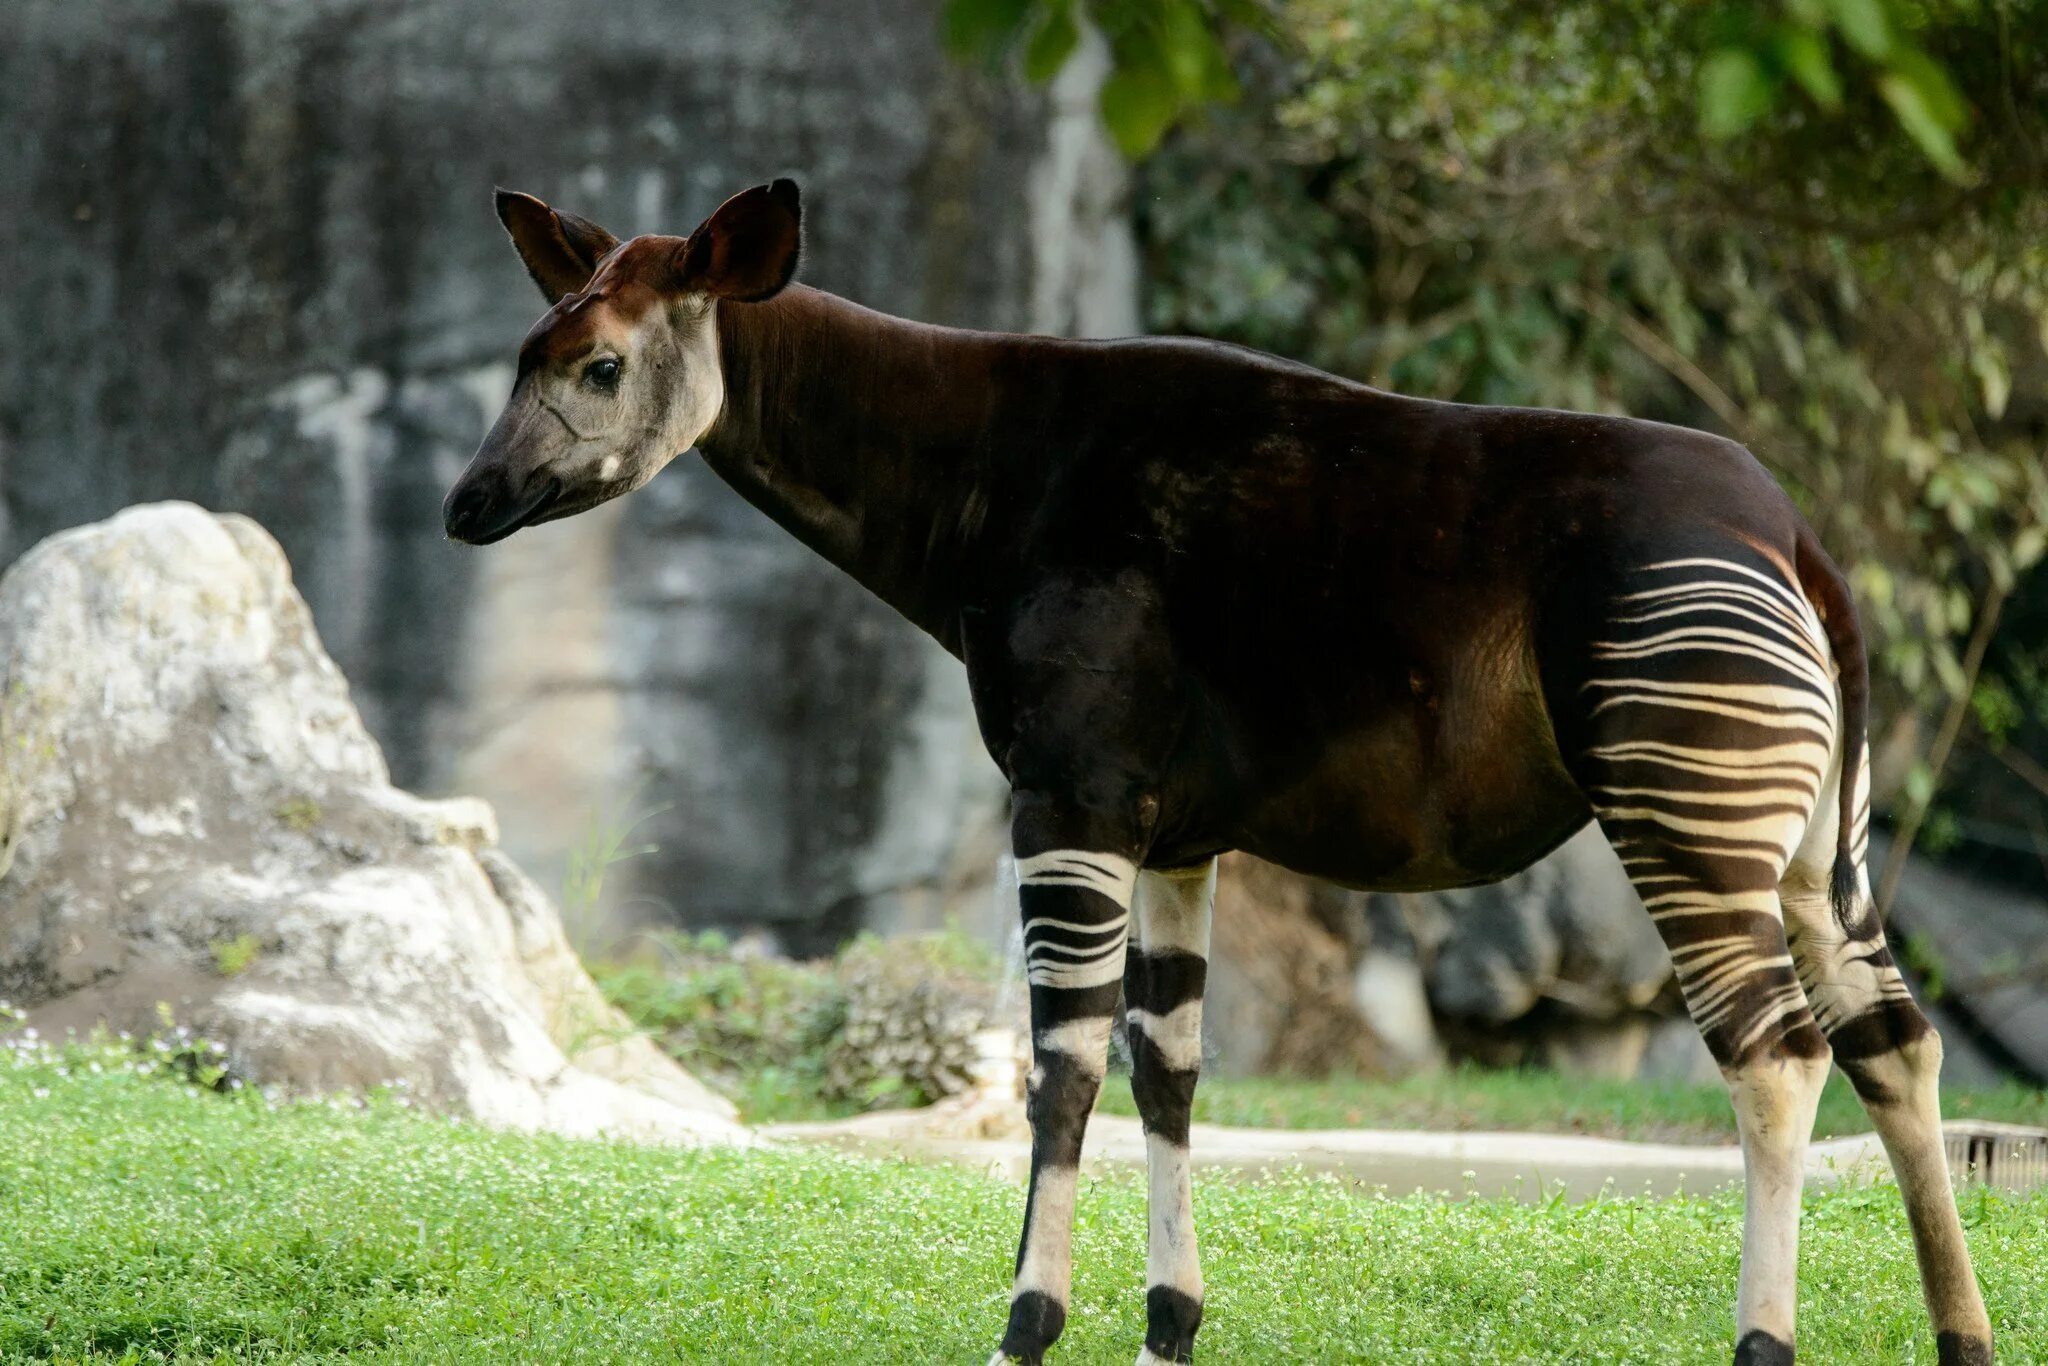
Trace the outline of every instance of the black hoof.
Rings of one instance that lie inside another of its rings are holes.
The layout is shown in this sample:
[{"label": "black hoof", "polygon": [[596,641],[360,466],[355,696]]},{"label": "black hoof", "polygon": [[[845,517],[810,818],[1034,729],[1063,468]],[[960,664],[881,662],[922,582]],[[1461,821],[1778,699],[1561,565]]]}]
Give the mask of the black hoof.
[{"label": "black hoof", "polygon": [[998,1353],[1029,1366],[1041,1366],[1045,1352],[1062,1333],[1066,1317],[1065,1306],[1041,1291],[1025,1291],[1012,1300],[1008,1325]]},{"label": "black hoof", "polygon": [[1791,1366],[1795,1361],[1795,1353],[1792,1344],[1779,1340],[1759,1328],[1748,1333],[1739,1340],[1734,1353],[1734,1366]]},{"label": "black hoof", "polygon": [[1147,1328],[1144,1347],[1158,1360],[1176,1363],[1192,1362],[1194,1337],[1202,1319],[1202,1305],[1198,1300],[1178,1290],[1164,1286],[1153,1286],[1147,1290]]},{"label": "black hoof", "polygon": [[1951,1331],[1937,1333],[1937,1359],[1940,1366],[1992,1366],[1994,1359],[1993,1348],[1989,1341]]}]

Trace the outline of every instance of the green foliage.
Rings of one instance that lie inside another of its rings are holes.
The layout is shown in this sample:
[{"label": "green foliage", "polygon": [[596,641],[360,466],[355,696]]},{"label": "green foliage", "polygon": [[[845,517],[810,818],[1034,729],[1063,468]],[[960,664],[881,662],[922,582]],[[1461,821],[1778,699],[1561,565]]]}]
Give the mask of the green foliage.
[{"label": "green foliage", "polygon": [[[1773,5],[1771,24],[1730,24],[1737,7],[1591,0],[1519,11],[1464,0],[1294,0],[1284,12],[1294,58],[1252,86],[1252,99],[1171,145],[1145,169],[1150,324],[1247,342],[1404,392],[1463,400],[1620,411],[1721,430],[1745,442],[1793,491],[1856,586],[1880,674],[1879,717],[1967,705],[1979,682],[2017,666],[2006,648],[1972,651],[1972,634],[2036,574],[2048,541],[2048,405],[2048,4]],[[1925,68],[1935,58],[1976,115],[1957,125],[1969,186],[1899,131],[1884,81]],[[1947,755],[1930,756],[1925,795],[1941,791]],[[1703,114],[1703,86],[1726,99]]]},{"label": "green foliage", "polygon": [[1947,960],[1934,942],[1925,934],[1913,933],[1903,936],[1899,952],[1899,960],[1914,976],[1920,985],[1920,997],[1931,1004],[1940,1002],[1947,994]]},{"label": "green foliage", "polygon": [[[1970,122],[1971,108],[1944,65],[1914,38],[1929,8],[1906,0],[1723,0],[1713,5],[1688,5],[1680,34],[1696,57],[1695,105],[1699,131],[1711,141],[1728,141],[1775,115],[1787,120],[1843,113],[1856,87],[1868,87],[1889,110],[1894,124],[1934,169],[1955,183],[1971,180],[1956,137]],[[1152,151],[1170,128],[1206,103],[1235,101],[1240,91],[1225,45],[1236,30],[1284,44],[1293,29],[1266,0],[947,0],[941,32],[955,53],[995,66],[1021,47],[1023,75],[1036,83],[1049,82],[1079,47],[1086,24],[1106,37],[1112,64],[1100,96],[1104,121],[1126,155],[1135,159]],[[1631,0],[1569,6],[1608,28],[1626,28],[1660,7]],[[1975,3],[1950,3],[1948,11],[1983,17]],[[1296,4],[1287,19],[1307,10],[1314,24],[1317,6]],[[1540,10],[1529,17],[1547,23],[1552,15]],[[1659,24],[1674,12],[1667,0]]]},{"label": "green foliage", "polygon": [[[696,1151],[499,1132],[420,1116],[384,1102],[357,1109],[212,1098],[134,1076],[9,1067],[0,1056],[0,1358],[8,1361],[715,1362],[980,1361],[1001,1331],[1024,1193],[983,1173],[790,1149]],[[1382,1196],[1353,1182],[1286,1174],[1253,1180],[1199,1180],[1194,1205],[1208,1286],[1203,1351],[1218,1360],[1726,1362],[1742,1213],[1734,1193],[1660,1201],[1622,1194],[1589,1204]],[[1818,1362],[1934,1359],[1897,1192],[1883,1186],[1811,1195],[1801,1239],[1800,1351]],[[1144,1181],[1122,1176],[1082,1181],[1076,1208],[1074,1292],[1062,1361],[1128,1361],[1144,1331]],[[1968,1189],[1962,1212],[2002,1347],[2018,1359],[2048,1338],[2048,1196],[2017,1198]]]},{"label": "green foliage", "polygon": [[156,1005],[160,1028],[141,1039],[98,1026],[82,1037],[68,1034],[63,1040],[46,1039],[27,1022],[27,1014],[0,1000],[0,1078],[11,1072],[18,1076],[103,1076],[169,1080],[200,1090],[225,1093],[241,1090],[243,1081],[232,1069],[225,1047],[177,1023],[167,1002]]},{"label": "green foliage", "polygon": [[1800,95],[1816,109],[1831,114],[1843,110],[1848,84],[1841,68],[1850,66],[1854,78],[1869,80],[1901,129],[1939,173],[1958,183],[1970,179],[1955,138],[1969,120],[1969,107],[1943,67],[1909,36],[1916,26],[1916,12],[1898,0],[1737,0],[1711,10],[1709,24],[1713,45],[1698,64],[1697,103],[1700,130],[1708,139],[1723,140],[1742,134],[1775,112],[1795,118]]},{"label": "green foliage", "polygon": [[276,808],[275,815],[279,822],[297,834],[308,834],[317,829],[325,817],[324,809],[318,801],[302,795],[287,799]]},{"label": "green foliage", "polygon": [[216,969],[222,977],[236,977],[251,967],[260,955],[262,946],[260,938],[252,933],[245,932],[232,938],[219,941],[212,945]]},{"label": "green foliage", "polygon": [[661,938],[659,956],[622,964],[595,966],[592,974],[606,997],[684,1066],[746,1107],[748,1119],[758,1122],[850,1109],[825,1105],[822,1096],[826,1054],[844,1018],[844,1001],[827,963],[791,961],[759,953],[735,953],[725,936],[709,933]]},{"label": "green foliage", "polygon": [[1171,127],[1202,105],[1235,101],[1240,89],[1224,44],[1233,29],[1271,35],[1277,31],[1265,0],[947,0],[942,19],[943,38],[956,54],[995,68],[1021,51],[1022,73],[1033,82],[1048,83],[1080,46],[1085,25],[1101,33],[1111,62],[1098,97],[1106,127],[1127,156],[1137,158],[1151,151]]},{"label": "green foliage", "polygon": [[734,1100],[748,1120],[759,1123],[838,1116],[863,1110],[928,1104],[947,1094],[915,1059],[902,1057],[872,1035],[876,1019],[893,1022],[899,1035],[938,1009],[962,1005],[984,1013],[1003,967],[990,951],[955,930],[887,941],[860,935],[830,960],[791,961],[713,933],[664,936],[633,961],[594,965],[592,974],[606,997],[684,1066]]},{"label": "green foliage", "polygon": [[637,787],[614,805],[603,805],[593,813],[580,842],[568,852],[561,904],[564,924],[572,944],[587,958],[593,946],[590,941],[603,913],[602,898],[606,880],[613,866],[656,852],[657,845],[632,840],[638,826],[669,809],[665,804],[631,814],[640,800]]},{"label": "green foliage", "polygon": [[[1393,1081],[1348,1077],[1204,1077],[1195,1097],[1196,1121],[1243,1127],[1298,1129],[1416,1129],[1569,1133],[1642,1141],[1727,1144],[1736,1140],[1735,1118],[1725,1085],[1604,1079],[1537,1070],[1497,1070],[1465,1067]],[[1987,1089],[1947,1089],[1942,1096],[1945,1116],[2048,1126],[2048,1091],[2012,1084]],[[1872,1125],[1845,1079],[1836,1072],[1823,1092],[1815,1133],[1818,1139],[1868,1133]],[[1110,1114],[1135,1115],[1127,1085],[1106,1085],[1099,1109]]]}]

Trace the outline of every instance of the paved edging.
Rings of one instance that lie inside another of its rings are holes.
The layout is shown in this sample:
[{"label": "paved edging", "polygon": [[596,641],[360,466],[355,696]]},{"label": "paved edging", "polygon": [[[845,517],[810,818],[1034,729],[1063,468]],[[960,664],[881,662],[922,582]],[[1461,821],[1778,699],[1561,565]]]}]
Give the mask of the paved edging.
[{"label": "paved edging", "polygon": [[[1197,1167],[1248,1173],[1291,1167],[1348,1176],[1402,1195],[1418,1191],[1547,1197],[1562,1189],[1568,1199],[1591,1199],[1603,1193],[1664,1195],[1712,1190],[1741,1182],[1741,1150],[1733,1145],[1685,1145],[1535,1133],[1247,1129],[1197,1124],[1191,1130],[1191,1148]],[[846,1120],[769,1126],[761,1130],[763,1139],[823,1144],[853,1152],[906,1154],[971,1166],[1021,1181],[1028,1170],[1028,1143],[1021,1137],[976,1137],[975,1124],[959,1106],[880,1113]],[[1142,1169],[1146,1152],[1139,1123],[1133,1118],[1098,1114],[1091,1119],[1083,1154],[1084,1170]],[[1875,1134],[1812,1144],[1808,1158],[1808,1179],[1825,1183],[1884,1171],[1885,1157]],[[1005,1117],[983,1111],[982,1130]]]}]

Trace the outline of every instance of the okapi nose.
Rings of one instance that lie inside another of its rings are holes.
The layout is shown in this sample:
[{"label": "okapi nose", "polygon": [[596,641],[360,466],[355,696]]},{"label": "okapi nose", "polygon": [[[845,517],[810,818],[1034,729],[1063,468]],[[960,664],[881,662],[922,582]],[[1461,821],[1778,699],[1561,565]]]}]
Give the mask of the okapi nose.
[{"label": "okapi nose", "polygon": [[481,481],[461,481],[451,489],[444,502],[443,512],[445,532],[448,536],[459,541],[471,541],[480,530],[493,499]]}]

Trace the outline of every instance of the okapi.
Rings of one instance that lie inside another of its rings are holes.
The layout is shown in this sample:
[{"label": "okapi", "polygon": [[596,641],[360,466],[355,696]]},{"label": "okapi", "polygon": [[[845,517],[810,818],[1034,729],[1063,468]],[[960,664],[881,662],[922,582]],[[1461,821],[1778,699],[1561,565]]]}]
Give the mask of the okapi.
[{"label": "okapi", "polygon": [[1515,873],[1597,818],[1667,943],[1685,999],[1731,1089],[1747,1171],[1735,1361],[1791,1362],[1803,1162],[1830,1056],[1848,1074],[1886,1147],[1905,1201],[1942,1363],[1990,1362],[1992,1340],[1946,1170],[1936,1088],[1943,1047],[1893,965],[1867,882],[1866,661],[1850,591],[1793,504],[1745,448],[1707,433],[1627,418],[1413,400],[1230,344],[1171,338],[1087,341],[959,330],[899,320],[798,284],[800,193],[780,179],[734,196],[688,236],[618,239],[587,220],[501,190],[496,209],[550,308],[522,342],[510,401],[444,504],[447,534],[479,546],[630,492],[692,446],[740,493],[962,660],[985,744],[1010,783],[1032,1031],[1030,1185],[1001,1360],[1040,1361],[1066,1321],[1077,1164],[1121,994],[1151,1174],[1145,1362],[1190,1360],[1204,1295],[1190,1208],[1189,1136],[1216,857],[1233,848],[1353,888],[1412,890],[1464,887]]}]

